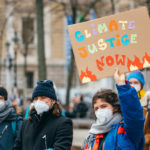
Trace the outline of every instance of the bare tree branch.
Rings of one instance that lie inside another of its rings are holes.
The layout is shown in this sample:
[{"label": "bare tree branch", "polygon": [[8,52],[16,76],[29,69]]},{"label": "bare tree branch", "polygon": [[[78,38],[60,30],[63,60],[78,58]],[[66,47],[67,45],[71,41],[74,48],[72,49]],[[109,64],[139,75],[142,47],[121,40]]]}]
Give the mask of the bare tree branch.
[{"label": "bare tree branch", "polygon": [[111,0],[112,11],[113,15],[115,13],[115,9],[114,0]]},{"label": "bare tree branch", "polygon": [[85,18],[88,14],[91,8],[94,8],[97,2],[100,2],[102,0],[95,0],[95,1],[91,3],[89,8],[87,8],[83,16],[83,19],[85,19]]}]

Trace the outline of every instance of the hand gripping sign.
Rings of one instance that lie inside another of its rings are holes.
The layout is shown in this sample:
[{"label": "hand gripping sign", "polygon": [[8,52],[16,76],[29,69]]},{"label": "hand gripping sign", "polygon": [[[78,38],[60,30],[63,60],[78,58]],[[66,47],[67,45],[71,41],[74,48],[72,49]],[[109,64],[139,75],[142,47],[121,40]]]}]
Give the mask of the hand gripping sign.
[{"label": "hand gripping sign", "polygon": [[128,72],[139,69],[150,67],[150,22],[146,6],[136,9],[124,12],[110,16],[102,18],[89,21],[68,26],[69,34],[71,41],[78,71],[82,83],[93,81],[102,78],[112,76],[114,72],[114,68],[118,68],[122,72]]}]

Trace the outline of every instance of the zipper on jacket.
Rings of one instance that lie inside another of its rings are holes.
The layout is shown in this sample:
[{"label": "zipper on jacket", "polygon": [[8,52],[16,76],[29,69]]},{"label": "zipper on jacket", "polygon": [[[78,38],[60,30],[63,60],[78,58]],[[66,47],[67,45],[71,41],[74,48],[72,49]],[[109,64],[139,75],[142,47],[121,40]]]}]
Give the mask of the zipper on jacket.
[{"label": "zipper on jacket", "polygon": [[8,125],[6,125],[2,131],[0,137],[1,139],[4,133],[8,128]]},{"label": "zipper on jacket", "polygon": [[45,147],[47,150],[47,139],[46,134],[42,137],[45,141]]},{"label": "zipper on jacket", "polygon": [[35,115],[36,119],[40,122],[40,120],[37,115]]}]

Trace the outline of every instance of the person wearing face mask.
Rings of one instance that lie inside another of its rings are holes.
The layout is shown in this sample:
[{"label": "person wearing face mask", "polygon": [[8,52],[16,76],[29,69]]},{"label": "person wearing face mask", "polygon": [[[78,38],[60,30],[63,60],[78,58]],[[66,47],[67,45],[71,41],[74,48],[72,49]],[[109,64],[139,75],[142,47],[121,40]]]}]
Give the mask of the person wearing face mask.
[{"label": "person wearing face mask", "polygon": [[0,150],[12,150],[15,140],[18,134],[22,124],[22,117],[18,116],[16,113],[14,107],[13,109],[11,102],[7,100],[8,96],[7,90],[4,87],[0,86]]},{"label": "person wearing face mask", "polygon": [[17,139],[13,148],[13,150],[69,150],[71,149],[73,134],[72,121],[68,118],[62,116],[61,113],[61,107],[57,101],[57,99],[53,85],[53,82],[49,80],[45,80],[47,81],[38,81],[36,86],[33,91],[32,98],[33,102],[32,107],[30,111],[30,115],[28,119],[24,121],[22,126],[21,131]]},{"label": "person wearing face mask", "polygon": [[[144,76],[143,75],[141,71],[139,70],[135,70],[137,71],[130,72],[127,77],[127,81],[129,82],[131,86],[135,88],[138,94],[138,96],[140,100],[141,104],[143,108],[143,111],[144,115],[146,118],[145,122],[147,122],[147,120],[150,120],[150,115],[149,117],[147,109],[148,101],[149,99],[150,101],[150,91],[146,91],[146,93],[143,88],[145,84]],[[148,150],[150,146],[150,126],[149,124],[145,124],[144,130],[145,136],[145,145],[144,150]]]},{"label": "person wearing face mask", "polygon": [[84,141],[82,148],[82,150],[143,150],[144,146],[144,119],[142,107],[139,101],[139,99],[136,91],[135,88],[131,87],[128,82],[126,84],[125,79],[125,75],[119,73],[118,68],[115,72],[114,77],[115,80],[117,85],[116,85],[118,92],[118,97],[116,93],[111,90],[103,90],[99,91],[93,96],[92,103],[93,108],[95,117],[95,121],[92,125],[88,135],[86,139]]},{"label": "person wearing face mask", "polygon": [[126,80],[128,81],[131,86],[135,88],[138,94],[138,96],[140,100],[142,103],[142,105],[146,106],[147,105],[143,103],[142,100],[146,93],[143,88],[145,84],[145,80],[143,75],[141,71],[139,70],[135,70],[137,71],[130,72],[128,75]]}]

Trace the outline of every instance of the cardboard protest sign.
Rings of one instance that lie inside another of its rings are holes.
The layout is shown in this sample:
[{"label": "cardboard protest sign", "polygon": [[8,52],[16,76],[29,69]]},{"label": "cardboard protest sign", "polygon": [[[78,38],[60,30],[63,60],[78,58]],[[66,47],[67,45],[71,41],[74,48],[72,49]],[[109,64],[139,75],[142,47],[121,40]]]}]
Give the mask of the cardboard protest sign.
[{"label": "cardboard protest sign", "polygon": [[89,21],[68,26],[69,34],[73,49],[74,55],[81,81],[81,83],[84,83],[96,80],[102,78],[112,76],[114,73],[114,68],[119,68],[121,72],[129,72],[134,70],[141,69],[146,67],[150,67],[150,22],[146,6],[132,10],[128,11],[114,15],[102,18]]}]

